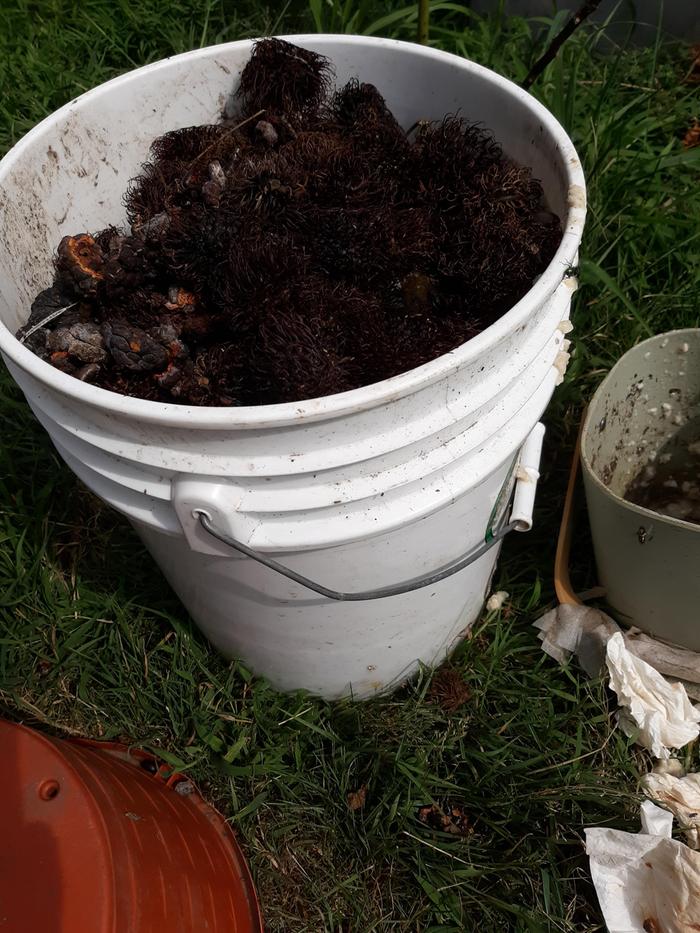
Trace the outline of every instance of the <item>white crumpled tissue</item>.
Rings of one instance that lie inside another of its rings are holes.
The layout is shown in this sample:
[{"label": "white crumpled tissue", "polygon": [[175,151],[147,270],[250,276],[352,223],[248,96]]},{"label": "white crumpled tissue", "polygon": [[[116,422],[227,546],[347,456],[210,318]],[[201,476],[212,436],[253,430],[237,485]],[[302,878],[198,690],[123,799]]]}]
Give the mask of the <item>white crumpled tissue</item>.
[{"label": "white crumpled tissue", "polygon": [[622,632],[626,647],[636,656],[643,659],[659,672],[675,679],[683,681],[689,696],[700,700],[700,653],[666,643],[654,638],[635,628],[622,630],[611,617],[599,609],[582,604],[563,603],[539,617],[533,624],[539,631],[538,636],[545,652],[563,664],[575,655],[584,671],[593,677],[599,676],[604,668],[606,645],[610,637],[618,632]]},{"label": "white crumpled tissue", "polygon": [[539,630],[538,637],[542,643],[543,650],[561,664],[566,663],[575,654],[583,670],[591,677],[598,677],[603,667],[607,642],[612,635],[620,631],[619,626],[607,615],[600,610],[585,605],[564,603],[551,610],[535,621],[533,625]]},{"label": "white crumpled tissue", "polygon": [[689,933],[700,930],[700,854],[671,838],[672,815],[646,801],[643,807],[643,824],[647,828],[656,825],[664,835],[641,832],[637,834],[606,828],[586,829],[586,850],[590,860],[591,874],[609,933]]},{"label": "white crumpled tissue", "polygon": [[486,603],[485,607],[487,611],[492,612],[501,610],[508,599],[510,595],[507,591],[497,591],[490,596]]},{"label": "white crumpled tissue", "polygon": [[643,788],[648,797],[663,804],[678,820],[680,826],[685,832],[687,844],[694,849],[700,849],[700,773],[691,773],[684,776],[678,776],[671,773],[660,773],[653,771],[642,778]]},{"label": "white crumpled tissue", "polygon": [[620,726],[626,734],[648,749],[658,758],[669,758],[669,748],[680,748],[696,738],[700,732],[700,711],[692,705],[682,684],[671,684],[650,665],[630,652],[625,645],[622,634],[618,632],[608,640],[606,648],[606,663],[610,678],[610,685],[617,695],[620,708]]}]

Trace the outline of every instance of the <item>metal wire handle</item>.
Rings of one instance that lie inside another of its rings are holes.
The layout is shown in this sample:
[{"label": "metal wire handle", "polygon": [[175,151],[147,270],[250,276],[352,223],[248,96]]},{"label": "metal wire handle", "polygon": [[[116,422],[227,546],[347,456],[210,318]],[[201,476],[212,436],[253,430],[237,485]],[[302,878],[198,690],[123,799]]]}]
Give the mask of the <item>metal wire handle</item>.
[{"label": "metal wire handle", "polygon": [[363,601],[404,594],[439,582],[455,574],[480,558],[520,524],[518,521],[511,521],[492,534],[486,542],[461,558],[437,571],[394,585],[363,591],[346,593],[328,588],[306,577],[232,538],[214,526],[208,513],[200,508],[193,511],[204,530],[219,541],[285,577],[327,598],[337,601]]}]

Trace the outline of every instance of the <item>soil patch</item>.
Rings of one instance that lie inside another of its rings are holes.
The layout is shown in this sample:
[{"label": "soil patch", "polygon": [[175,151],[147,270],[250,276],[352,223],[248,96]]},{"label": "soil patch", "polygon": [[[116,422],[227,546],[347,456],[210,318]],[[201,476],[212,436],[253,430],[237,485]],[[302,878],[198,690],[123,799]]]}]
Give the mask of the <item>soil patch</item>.
[{"label": "soil patch", "polygon": [[79,378],[129,396],[194,405],[251,405],[300,400],[349,390],[404,372],[454,349],[489,325],[519,300],[548,265],[561,239],[561,223],[544,202],[542,187],[528,169],[507,160],[490,132],[453,114],[437,122],[422,121],[408,131],[401,129],[375,86],[354,81],[332,92],[332,69],[326,58],[274,38],[258,41],[235,94],[237,113],[217,124],[178,129],[154,140],[150,159],[124,194],[130,228],[66,236],[57,247],[55,283],[35,299],[29,321],[17,335],[45,361]]}]

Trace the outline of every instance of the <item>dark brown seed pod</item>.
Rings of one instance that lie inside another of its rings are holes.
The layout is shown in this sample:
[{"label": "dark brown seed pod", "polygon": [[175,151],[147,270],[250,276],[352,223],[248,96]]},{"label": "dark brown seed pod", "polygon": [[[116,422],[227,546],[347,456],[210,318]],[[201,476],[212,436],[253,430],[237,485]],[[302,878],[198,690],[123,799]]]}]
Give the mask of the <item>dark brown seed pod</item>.
[{"label": "dark brown seed pod", "polygon": [[168,355],[165,348],[141,329],[133,326],[125,321],[103,322],[101,330],[106,346],[116,367],[137,372],[148,372],[156,370],[161,370],[168,364]]},{"label": "dark brown seed pod", "polygon": [[47,342],[48,350],[52,353],[59,351],[67,353],[74,361],[86,364],[103,362],[107,355],[104,337],[98,325],[90,322],[82,323],[78,322],[67,327],[59,326],[49,334]]},{"label": "dark brown seed pod", "polygon": [[32,303],[29,319],[18,335],[62,310],[74,307],[75,299],[59,286],[55,284],[40,292]]},{"label": "dark brown seed pod", "polygon": [[61,284],[78,294],[87,295],[94,294],[103,276],[104,256],[103,251],[92,236],[83,233],[76,236],[67,236],[62,239],[59,245],[57,254],[56,267]]},{"label": "dark brown seed pod", "polygon": [[315,114],[328,92],[332,71],[330,61],[322,55],[293,45],[283,40],[271,38],[256,42],[251,58],[242,72],[237,95],[241,103],[243,116],[248,116],[261,111],[284,114],[296,118],[301,114]]},{"label": "dark brown seed pod", "polygon": [[17,333],[30,349],[59,368],[110,390],[145,398],[194,405],[262,404],[322,396],[378,381],[429,361],[468,340],[515,303],[547,267],[561,239],[561,225],[544,200],[541,186],[528,169],[510,162],[487,130],[454,116],[433,122],[424,119],[405,133],[375,86],[355,80],[330,95],[330,64],[324,57],[276,39],[258,41],[232,101],[240,108],[220,124],[179,128],[154,140],[149,159],[124,195],[130,229],[113,228],[64,238],[58,248],[54,286],[37,295],[29,322],[39,327],[27,338],[27,326]]}]

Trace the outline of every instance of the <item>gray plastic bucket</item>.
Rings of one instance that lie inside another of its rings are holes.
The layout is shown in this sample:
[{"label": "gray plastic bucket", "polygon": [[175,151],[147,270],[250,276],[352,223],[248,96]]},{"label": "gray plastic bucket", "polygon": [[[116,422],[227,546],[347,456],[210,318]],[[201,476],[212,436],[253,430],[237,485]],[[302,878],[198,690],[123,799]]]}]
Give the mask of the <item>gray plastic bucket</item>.
[{"label": "gray plastic bucket", "polygon": [[[621,621],[636,626],[657,638],[694,650],[700,650],[700,525],[653,511],[622,498],[633,478],[646,466],[670,456],[677,458],[700,434],[700,329],[684,329],[658,335],[635,346],[619,360],[598,389],[590,405],[582,430],[581,457],[585,489],[599,579],[606,590],[606,599]],[[696,455],[697,467],[700,475],[700,455]]]}]

